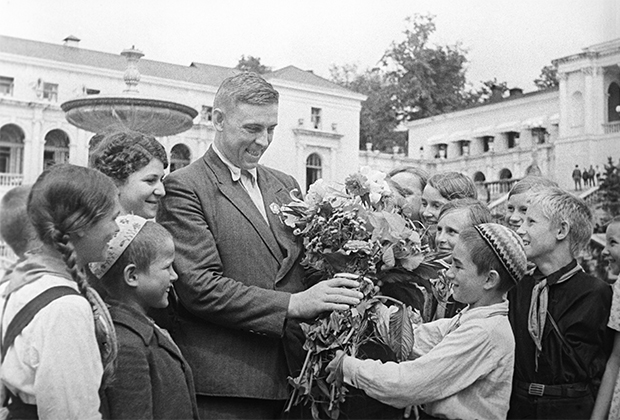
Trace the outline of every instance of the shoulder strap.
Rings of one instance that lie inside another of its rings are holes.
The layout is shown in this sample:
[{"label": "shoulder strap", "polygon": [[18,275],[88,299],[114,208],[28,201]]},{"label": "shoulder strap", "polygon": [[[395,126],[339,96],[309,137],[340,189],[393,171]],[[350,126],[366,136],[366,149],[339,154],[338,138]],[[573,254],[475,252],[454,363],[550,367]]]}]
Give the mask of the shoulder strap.
[{"label": "shoulder strap", "polygon": [[1,356],[1,361],[3,361],[9,348],[12,346],[15,339],[32,320],[39,311],[55,300],[63,296],[70,295],[81,295],[78,291],[68,286],[56,286],[46,290],[27,303],[14,317],[9,324],[6,330],[6,334],[2,343]]},{"label": "shoulder strap", "polygon": [[560,339],[562,343],[566,348],[566,352],[569,357],[574,365],[582,370],[583,370],[587,375],[588,371],[580,361],[575,353],[573,348],[569,344],[560,330],[559,327],[554,319],[551,315],[549,311],[547,311],[547,317],[550,321],[554,330]]}]

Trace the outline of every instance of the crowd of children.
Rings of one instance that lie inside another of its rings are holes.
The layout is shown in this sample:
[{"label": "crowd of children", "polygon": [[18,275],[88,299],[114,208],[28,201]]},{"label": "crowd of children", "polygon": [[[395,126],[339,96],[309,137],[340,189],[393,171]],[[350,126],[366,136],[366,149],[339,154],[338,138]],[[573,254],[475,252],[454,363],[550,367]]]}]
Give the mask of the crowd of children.
[{"label": "crowd of children", "polygon": [[[329,364],[329,381],[341,380],[379,401],[394,407],[421,406],[420,415],[426,418],[496,419],[501,418],[620,418],[620,283],[614,287],[584,272],[577,258],[592,236],[592,216],[587,204],[543,177],[528,177],[516,183],[509,193],[504,224],[495,223],[487,206],[476,198],[476,186],[467,176],[454,172],[428,175],[421,170],[395,170],[389,185],[403,200],[403,214],[423,222],[432,234],[432,247],[443,254],[451,291],[424,314],[427,322],[416,328],[409,359],[400,363],[357,359],[341,353]],[[154,220],[158,199],[165,194],[161,181],[167,159],[155,139],[126,133],[101,139],[91,161],[96,170],[62,163],[46,170],[32,186],[14,188],[0,202],[0,235],[19,257],[0,282],[0,335],[1,339],[0,402],[10,418],[198,418],[192,371],[171,336],[148,316],[151,310],[168,307],[177,275],[173,267],[175,251],[172,235]],[[611,265],[620,267],[620,218],[614,218],[607,228],[605,252]],[[122,169],[120,155],[135,163]]]}]

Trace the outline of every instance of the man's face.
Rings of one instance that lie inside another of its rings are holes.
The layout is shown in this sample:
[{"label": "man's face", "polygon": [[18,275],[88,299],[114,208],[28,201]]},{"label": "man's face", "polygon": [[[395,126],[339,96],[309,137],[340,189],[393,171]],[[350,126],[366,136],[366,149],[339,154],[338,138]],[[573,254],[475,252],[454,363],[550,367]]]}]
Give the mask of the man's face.
[{"label": "man's face", "polygon": [[406,192],[405,197],[405,204],[403,207],[404,214],[411,219],[416,220],[420,220],[420,214],[422,190],[419,178],[414,174],[406,172],[399,172],[390,178]]},{"label": "man's face", "polygon": [[216,145],[231,163],[240,168],[248,170],[256,167],[260,159],[272,141],[274,130],[278,122],[278,104],[260,105],[254,105],[239,103],[235,105],[231,105],[223,109],[214,109],[214,127],[220,134],[216,139]]}]

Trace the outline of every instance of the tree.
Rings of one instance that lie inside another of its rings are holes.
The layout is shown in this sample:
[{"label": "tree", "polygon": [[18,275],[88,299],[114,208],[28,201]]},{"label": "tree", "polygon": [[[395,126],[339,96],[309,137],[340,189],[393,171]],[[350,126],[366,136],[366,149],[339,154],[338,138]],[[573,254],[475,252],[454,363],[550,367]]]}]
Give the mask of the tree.
[{"label": "tree", "polygon": [[261,64],[260,57],[256,57],[249,55],[248,56],[242,55],[238,63],[235,68],[244,71],[249,71],[254,72],[259,74],[263,74],[271,71],[271,67],[266,66]]},{"label": "tree", "polygon": [[608,213],[610,217],[613,217],[620,214],[620,168],[615,165],[614,164],[612,157],[608,157],[608,164],[604,165],[605,172],[601,183],[599,189],[602,195],[602,208]]},{"label": "tree", "polygon": [[496,95],[503,95],[508,89],[507,82],[498,82],[496,77],[494,79],[483,82],[481,87],[476,90],[471,90],[464,93],[464,100],[467,105],[471,104],[482,103],[486,103],[492,100],[494,92],[496,92]]},{"label": "tree", "polygon": [[341,66],[334,65],[330,66],[330,80],[350,90],[366,95],[367,99],[363,102],[360,117],[360,148],[364,149],[366,143],[372,143],[374,148],[382,151],[391,152],[393,146],[399,146],[406,150],[407,134],[394,131],[399,122],[392,97],[394,88],[385,75],[379,68],[371,69],[360,72],[356,65],[346,64]]},{"label": "tree", "polygon": [[465,52],[460,45],[432,46],[428,41],[435,29],[434,16],[429,14],[425,15],[416,14],[406,19],[407,27],[404,33],[405,39],[398,43],[394,42],[381,59],[382,64],[392,85],[396,87],[393,92],[393,98],[396,109],[401,120],[414,120],[452,111],[460,108],[467,104],[467,98],[463,91],[466,85],[465,70],[466,59]]},{"label": "tree", "polygon": [[542,68],[539,77],[533,81],[539,90],[544,90],[557,87],[559,86],[559,80],[557,74],[557,68],[552,65],[547,65]]}]

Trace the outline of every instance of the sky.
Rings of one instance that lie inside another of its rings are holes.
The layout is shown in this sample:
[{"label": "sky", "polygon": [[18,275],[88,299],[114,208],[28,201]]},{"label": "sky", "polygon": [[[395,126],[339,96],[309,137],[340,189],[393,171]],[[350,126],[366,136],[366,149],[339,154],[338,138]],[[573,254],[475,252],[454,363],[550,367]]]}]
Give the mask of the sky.
[{"label": "sky", "polygon": [[52,43],[61,43],[66,36],[73,35],[81,39],[80,48],[116,53],[133,46],[143,51],[146,59],[185,65],[195,62],[234,67],[242,55],[260,57],[261,63],[276,69],[292,65],[328,78],[330,65],[356,64],[360,69],[375,67],[392,42],[404,40],[405,18],[416,13],[429,13],[435,16],[436,31],[430,42],[440,45],[460,44],[467,52],[467,78],[473,87],[493,78],[528,91],[535,90],[534,80],[551,60],[578,53],[585,47],[620,37],[620,0],[295,0],[0,0],[0,34]]}]

